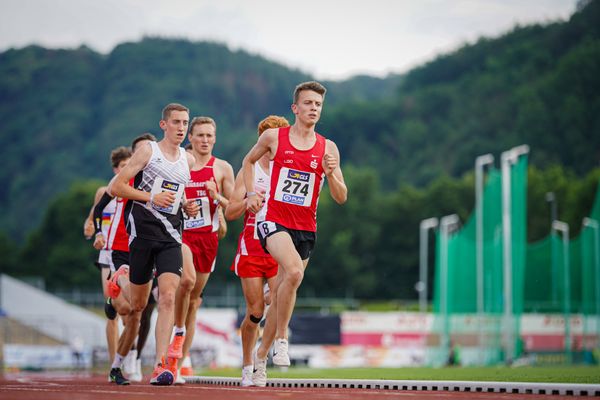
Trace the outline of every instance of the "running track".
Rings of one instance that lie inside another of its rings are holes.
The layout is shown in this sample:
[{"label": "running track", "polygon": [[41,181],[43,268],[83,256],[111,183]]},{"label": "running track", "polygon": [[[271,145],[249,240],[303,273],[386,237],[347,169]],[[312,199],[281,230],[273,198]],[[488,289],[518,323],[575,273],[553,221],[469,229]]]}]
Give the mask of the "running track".
[{"label": "running track", "polygon": [[526,394],[426,391],[401,391],[370,389],[300,388],[269,387],[265,388],[242,388],[238,386],[188,383],[184,386],[158,387],[145,383],[133,384],[129,386],[118,386],[108,383],[105,376],[84,374],[48,373],[10,373],[0,377],[0,399],[23,400],[96,400],[106,399],[113,400],[157,398],[161,396],[179,400],[196,400],[200,399],[235,400],[284,399],[288,400],[345,399],[359,400],[400,399],[406,400],[461,399],[473,400],[478,399],[504,399],[508,400],[527,399],[533,400],[544,399],[550,400],[563,399],[591,399],[587,396],[569,396]]}]

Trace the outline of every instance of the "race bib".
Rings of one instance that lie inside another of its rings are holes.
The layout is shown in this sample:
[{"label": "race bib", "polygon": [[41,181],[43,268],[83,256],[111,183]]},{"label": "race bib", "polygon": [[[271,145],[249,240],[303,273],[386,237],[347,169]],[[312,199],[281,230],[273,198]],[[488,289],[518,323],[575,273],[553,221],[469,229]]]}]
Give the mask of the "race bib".
[{"label": "race bib", "polygon": [[309,207],[311,204],[315,183],[315,174],[313,173],[286,168],[281,168],[278,181],[276,187],[274,199],[281,202],[305,207]]},{"label": "race bib", "polygon": [[174,215],[178,212],[181,201],[183,197],[184,189],[184,185],[179,183],[169,181],[164,179],[160,177],[157,177],[154,182],[151,192],[151,194],[155,195],[165,191],[169,191],[175,193],[175,201],[171,206],[167,207],[160,207],[153,203],[149,202],[147,204],[147,208],[152,208],[158,211]]},{"label": "race bib", "polygon": [[184,212],[184,229],[187,230],[205,227],[212,225],[212,218],[210,212],[210,201],[208,197],[200,197],[202,198],[190,199],[188,201],[194,201],[198,204],[199,208],[198,214],[194,217],[189,216]]}]

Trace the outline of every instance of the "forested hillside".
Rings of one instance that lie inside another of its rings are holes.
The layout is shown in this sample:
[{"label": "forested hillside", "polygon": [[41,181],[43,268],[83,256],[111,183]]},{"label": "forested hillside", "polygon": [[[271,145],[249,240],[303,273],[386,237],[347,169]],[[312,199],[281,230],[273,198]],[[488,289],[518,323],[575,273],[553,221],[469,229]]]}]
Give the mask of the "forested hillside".
[{"label": "forested hillside", "polygon": [[[572,224],[574,235],[592,205],[600,172],[600,118],[600,1],[596,0],[565,22],[515,28],[499,38],[484,38],[402,75],[379,78],[361,76],[340,82],[324,82],[329,89],[319,130],[338,143],[349,188],[349,202],[341,208],[324,194],[319,207],[319,241],[302,289],[317,295],[342,295],[349,293],[365,298],[404,298],[413,296],[418,264],[418,226],[420,219],[457,212],[464,222],[473,208],[473,164],[476,156],[490,152],[496,156],[515,145],[526,143],[531,146],[528,207],[528,238],[533,241],[547,235],[549,212],[544,197],[549,190],[557,194],[560,218]],[[50,288],[97,286],[97,273],[90,265],[95,252],[81,236],[81,224],[92,200],[94,189],[110,177],[109,150],[148,130],[161,138],[158,122],[163,105],[178,101],[190,107],[193,115],[212,115],[218,123],[216,155],[230,161],[236,170],[255,137],[255,123],[268,114],[282,114],[291,119],[289,106],[294,85],[313,77],[263,58],[213,43],[147,38],[137,43],[125,43],[104,56],[84,47],[74,50],[50,50],[34,46],[0,53],[0,117],[3,122],[0,176],[5,184],[0,190],[0,251],[8,256],[0,258],[0,270],[20,275],[42,275]],[[222,242],[213,283],[232,279],[228,268],[236,245],[237,225],[232,223],[228,237]],[[77,273],[64,268],[68,265],[77,267]]]},{"label": "forested hillside", "polygon": [[479,40],[476,44],[463,47],[454,53],[442,56],[408,73],[397,90],[397,96],[379,101],[345,104],[325,114],[321,125],[338,144],[343,155],[357,165],[368,165],[378,169],[386,189],[394,188],[403,183],[424,184],[443,173],[457,176],[473,168],[474,157],[489,152],[498,153],[505,149],[524,143],[530,144],[532,164],[542,167],[558,164],[574,169],[580,175],[599,165],[600,155],[600,1],[593,1],[582,11],[574,14],[568,22],[541,26],[519,27],[499,38]]}]

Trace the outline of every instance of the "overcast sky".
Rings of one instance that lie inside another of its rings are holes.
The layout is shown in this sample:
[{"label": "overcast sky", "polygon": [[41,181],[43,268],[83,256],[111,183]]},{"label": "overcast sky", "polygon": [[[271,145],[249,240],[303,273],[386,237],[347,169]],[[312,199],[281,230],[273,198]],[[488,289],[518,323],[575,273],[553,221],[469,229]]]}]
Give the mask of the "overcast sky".
[{"label": "overcast sky", "polygon": [[494,37],[508,31],[516,24],[542,23],[568,19],[575,9],[577,0],[261,0],[0,0],[0,51],[35,44],[55,48],[74,48],[84,44],[102,53],[108,53],[119,43],[139,40],[144,36],[187,38],[193,40],[211,40],[227,44],[232,49],[243,49],[308,73],[320,79],[343,79],[359,73],[380,76],[393,72],[400,73],[482,36]]}]

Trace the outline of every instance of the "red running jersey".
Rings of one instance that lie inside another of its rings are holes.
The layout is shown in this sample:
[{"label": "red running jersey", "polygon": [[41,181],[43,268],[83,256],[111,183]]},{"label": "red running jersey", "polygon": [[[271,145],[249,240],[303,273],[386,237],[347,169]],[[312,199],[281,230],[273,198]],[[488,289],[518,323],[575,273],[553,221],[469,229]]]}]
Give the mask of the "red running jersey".
[{"label": "red running jersey", "polygon": [[217,206],[213,201],[214,199],[210,196],[209,192],[206,188],[206,182],[213,178],[214,180],[214,173],[213,168],[216,158],[212,156],[206,165],[202,168],[196,171],[190,170],[191,179],[185,187],[185,193],[188,201],[195,200],[199,206],[199,211],[195,218],[189,217],[184,211],[184,233],[190,231],[208,233],[217,231],[219,226],[217,210]]},{"label": "red running jersey", "polygon": [[270,191],[265,220],[278,223],[289,229],[302,230],[316,232],[316,213],[319,195],[323,185],[324,171],[322,165],[322,160],[325,153],[326,139],[316,132],[316,141],[313,147],[307,150],[297,150],[290,142],[289,137],[290,127],[279,128],[277,152],[271,163],[271,174]]},{"label": "red running jersey", "polygon": [[[107,241],[107,245],[113,250],[129,252],[129,236],[126,227],[126,219],[128,216],[126,210],[128,199],[118,198],[117,196],[116,201],[115,213],[109,229]],[[133,186],[134,179],[131,179],[128,185]]]}]

